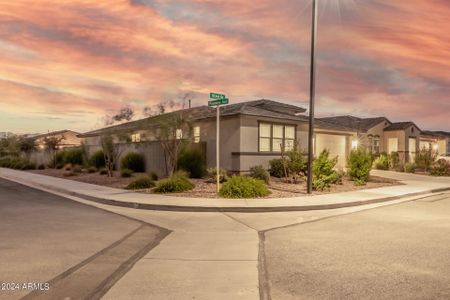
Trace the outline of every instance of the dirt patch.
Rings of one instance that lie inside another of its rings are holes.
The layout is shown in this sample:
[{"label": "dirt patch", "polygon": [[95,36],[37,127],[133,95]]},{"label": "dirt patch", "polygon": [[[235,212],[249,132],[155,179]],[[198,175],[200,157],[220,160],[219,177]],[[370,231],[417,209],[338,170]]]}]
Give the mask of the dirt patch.
[{"label": "dirt patch", "polygon": [[125,188],[130,182],[134,180],[134,177],[140,175],[140,173],[135,173],[133,177],[125,178],[120,177],[120,173],[117,171],[114,172],[114,177],[109,177],[106,175],[101,175],[97,172],[98,173],[80,173],[73,176],[67,177],[62,175],[68,171],[61,169],[47,169],[43,170],[32,170],[28,172],[37,174],[50,176],[67,179],[78,181],[86,183],[95,184],[115,188]]},{"label": "dirt patch", "polygon": [[[110,187],[117,188],[125,188],[134,178],[143,173],[135,173],[131,178],[122,178],[117,170],[114,173],[114,177],[110,177],[96,173],[81,173],[74,176],[66,177],[62,175],[68,171],[60,169],[47,169],[43,170],[32,170],[28,172],[44,175],[51,176]],[[313,195],[344,192],[398,185],[402,185],[398,181],[381,177],[371,176],[369,182],[363,186],[357,186],[347,178],[344,178],[342,184],[332,186],[329,190],[321,191],[314,191]],[[281,179],[272,177],[269,184],[269,188],[272,193],[266,198],[282,198],[303,196],[307,195],[306,190],[306,183],[302,182],[295,184],[285,182]],[[208,182],[204,179],[190,179],[196,185],[193,190],[181,193],[170,193],[171,196],[200,198],[219,198],[216,193],[216,184]],[[146,190],[139,190],[135,192],[148,193],[153,193],[150,189]]]}]

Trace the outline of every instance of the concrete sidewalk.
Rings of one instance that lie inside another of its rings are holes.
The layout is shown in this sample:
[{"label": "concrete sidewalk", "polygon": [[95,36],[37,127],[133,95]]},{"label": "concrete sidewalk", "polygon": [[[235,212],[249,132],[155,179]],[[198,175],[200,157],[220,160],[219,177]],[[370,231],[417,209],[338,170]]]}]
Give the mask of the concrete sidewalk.
[{"label": "concrete sidewalk", "polygon": [[372,171],[373,175],[400,180],[403,185],[338,193],[310,196],[303,196],[288,198],[250,199],[227,199],[189,198],[140,193],[64,179],[15,170],[0,168],[0,177],[35,187],[39,187],[101,203],[111,205],[141,209],[179,211],[204,212],[222,211],[227,212],[262,212],[297,211],[332,209],[362,205],[394,200],[403,197],[412,196],[446,190],[450,190],[450,177],[436,177],[376,170]]}]

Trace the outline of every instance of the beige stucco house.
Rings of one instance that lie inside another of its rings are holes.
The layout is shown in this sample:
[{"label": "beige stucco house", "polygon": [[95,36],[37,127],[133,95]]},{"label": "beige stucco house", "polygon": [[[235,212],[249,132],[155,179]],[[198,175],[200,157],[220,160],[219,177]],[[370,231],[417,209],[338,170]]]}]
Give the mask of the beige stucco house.
[{"label": "beige stucco house", "polygon": [[428,149],[431,148],[436,151],[437,151],[439,156],[443,157],[444,156],[450,156],[450,132],[438,131],[423,131],[420,137],[419,141],[420,148],[424,148]]},{"label": "beige stucco house", "polygon": [[329,117],[320,119],[331,123],[348,127],[357,132],[357,139],[355,142],[358,146],[366,149],[374,154],[398,152],[401,161],[407,162],[414,161],[415,156],[420,146],[419,142],[421,134],[420,128],[412,122],[400,122],[394,123],[384,117],[368,118],[361,118],[353,116],[338,116],[336,117]]},{"label": "beige stucco house", "polygon": [[62,149],[72,147],[76,147],[81,145],[81,138],[77,136],[81,133],[79,133],[71,130],[62,130],[58,131],[55,131],[37,135],[33,137],[35,139],[37,147],[43,149],[45,148],[45,140],[49,138],[62,138],[59,148]]},{"label": "beige stucco house", "polygon": [[[232,172],[247,172],[252,166],[261,165],[268,168],[270,160],[281,157],[281,146],[287,151],[291,149],[296,145],[302,149],[307,150],[307,141],[308,119],[303,108],[293,105],[264,99],[234,104],[221,107],[220,138],[220,166]],[[145,156],[147,169],[164,174],[164,156],[152,128],[152,119],[157,117],[151,117],[89,132],[79,135],[90,152],[100,149],[100,135],[110,132],[128,135],[128,141],[121,142],[126,149],[122,152],[135,151],[140,152]],[[317,154],[324,149],[329,149],[331,154],[339,157],[338,166],[344,168],[346,163],[346,158],[357,136],[356,130],[317,119],[314,149]],[[201,106],[182,111],[189,114],[193,123],[193,132],[192,141],[196,143],[202,143],[206,150],[207,167],[214,167],[216,163],[216,109],[208,106]]]}]

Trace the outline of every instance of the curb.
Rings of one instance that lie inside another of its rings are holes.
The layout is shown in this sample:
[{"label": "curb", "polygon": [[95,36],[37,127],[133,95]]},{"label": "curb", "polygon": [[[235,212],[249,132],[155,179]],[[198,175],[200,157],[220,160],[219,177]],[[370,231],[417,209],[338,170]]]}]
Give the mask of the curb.
[{"label": "curb", "polygon": [[262,213],[298,211],[326,210],[358,206],[398,200],[405,198],[440,192],[450,191],[450,187],[427,190],[422,192],[410,193],[399,196],[392,196],[360,201],[315,205],[286,206],[256,207],[216,207],[180,205],[151,204],[132,202],[127,202],[91,196],[54,187],[42,184],[30,183],[26,184],[18,180],[0,176],[1,178],[37,188],[41,188],[76,197],[89,201],[107,205],[146,210],[164,211],[187,212],[228,212],[251,213]]}]

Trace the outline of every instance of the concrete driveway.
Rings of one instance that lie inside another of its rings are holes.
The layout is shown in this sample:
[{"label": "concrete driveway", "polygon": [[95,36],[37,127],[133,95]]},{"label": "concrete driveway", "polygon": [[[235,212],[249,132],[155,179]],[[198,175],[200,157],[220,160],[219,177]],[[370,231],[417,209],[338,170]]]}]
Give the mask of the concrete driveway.
[{"label": "concrete driveway", "polygon": [[32,292],[33,288],[23,288],[23,284],[34,283],[49,284],[49,290],[44,293],[33,292],[33,299],[62,299],[69,296],[73,299],[89,296],[90,300],[101,296],[105,289],[119,279],[134,263],[138,258],[131,258],[140,251],[147,251],[162,237],[160,229],[106,211],[8,181],[0,179],[0,282],[4,285],[0,291],[0,299],[18,299]]},{"label": "concrete driveway", "polygon": [[414,201],[297,225],[265,231],[265,257],[268,282],[272,299],[450,299],[450,193],[423,198]]}]

